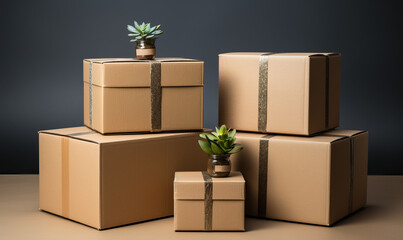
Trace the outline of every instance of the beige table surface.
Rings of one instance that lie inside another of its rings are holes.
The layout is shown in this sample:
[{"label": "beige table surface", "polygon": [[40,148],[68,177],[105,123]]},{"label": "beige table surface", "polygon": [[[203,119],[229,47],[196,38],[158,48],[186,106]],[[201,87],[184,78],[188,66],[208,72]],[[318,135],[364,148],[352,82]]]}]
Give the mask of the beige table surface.
[{"label": "beige table surface", "polygon": [[242,239],[308,239],[312,240],[319,239],[403,239],[403,176],[369,176],[368,189],[368,203],[367,207],[340,222],[332,227],[326,227],[251,218],[246,219],[247,232],[215,232],[211,233],[199,232],[174,232],[172,217],[101,231],[38,210],[38,175],[0,175],[0,240],[25,239],[71,239],[76,240],[83,239],[87,240],[96,239],[151,239],[155,240],[164,239],[217,239],[222,240],[229,239],[233,240]]}]

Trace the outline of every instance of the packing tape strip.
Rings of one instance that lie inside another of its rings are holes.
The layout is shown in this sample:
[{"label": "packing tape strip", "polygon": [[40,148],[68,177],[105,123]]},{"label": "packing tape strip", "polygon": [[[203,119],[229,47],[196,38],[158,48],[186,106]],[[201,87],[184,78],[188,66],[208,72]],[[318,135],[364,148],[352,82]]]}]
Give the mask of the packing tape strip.
[{"label": "packing tape strip", "polygon": [[90,127],[92,127],[93,119],[93,86],[92,79],[93,67],[93,63],[91,60],[89,63],[89,115]]},{"label": "packing tape strip", "polygon": [[274,54],[272,53],[263,53],[259,58],[259,76],[258,97],[258,130],[261,131],[266,131],[267,123],[267,104],[268,82],[268,61],[269,55]]},{"label": "packing tape strip", "polygon": [[213,201],[212,197],[213,191],[213,184],[211,176],[206,172],[204,170],[202,173],[204,181],[205,193],[204,203],[205,211],[205,216],[204,227],[205,231],[212,231],[212,215]]},{"label": "packing tape strip", "polygon": [[353,212],[354,191],[354,179],[355,175],[354,172],[355,168],[354,149],[354,136],[356,136],[356,135],[364,132],[366,131],[361,131],[351,136],[338,134],[325,134],[325,136],[342,137],[348,137],[350,141],[350,178],[349,195],[349,199],[348,212],[349,214]]},{"label": "packing tape strip", "polygon": [[62,210],[62,216],[68,218],[70,214],[70,156],[69,152],[70,148],[70,136],[72,137],[77,136],[95,133],[95,131],[87,131],[83,132],[79,132],[70,134],[65,135],[67,136],[62,136],[61,141],[61,188],[62,198],[61,197],[62,204],[61,202]]},{"label": "packing tape strip", "polygon": [[267,207],[267,192],[268,170],[268,163],[269,159],[268,155],[269,151],[269,139],[273,137],[273,135],[266,135],[261,138],[260,137],[259,146],[259,161],[258,194],[258,216],[261,217],[266,217]]},{"label": "packing tape strip", "polygon": [[70,190],[69,192],[70,187],[69,185],[70,181],[69,176],[70,178],[69,167],[69,138],[67,137],[62,137],[61,142],[61,164],[62,190],[62,216],[65,217],[69,217],[70,213],[70,204],[69,206]]},{"label": "packing tape strip", "polygon": [[189,62],[195,61],[197,60],[178,58],[160,58],[155,60],[146,60],[150,62],[150,74],[151,80],[150,84],[151,92],[151,127],[152,131],[161,131],[162,123],[161,110],[162,112],[162,100],[161,71],[161,63],[164,62],[176,62],[174,61]]},{"label": "packing tape strip", "polygon": [[159,61],[152,61],[150,67],[150,71],[151,81],[150,85],[151,89],[151,127],[152,131],[156,131],[161,130],[161,111],[162,97],[161,76],[161,62]]},{"label": "packing tape strip", "polygon": [[330,86],[329,69],[329,55],[326,55],[326,74],[325,89],[326,93],[325,91],[325,128],[328,129],[329,127],[329,91]]}]

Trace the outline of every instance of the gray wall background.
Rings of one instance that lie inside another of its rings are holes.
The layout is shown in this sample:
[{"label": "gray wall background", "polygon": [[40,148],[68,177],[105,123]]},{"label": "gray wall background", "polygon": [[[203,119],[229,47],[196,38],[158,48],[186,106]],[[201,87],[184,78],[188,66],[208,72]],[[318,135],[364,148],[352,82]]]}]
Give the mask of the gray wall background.
[{"label": "gray wall background", "polygon": [[134,45],[128,41],[126,26],[135,20],[161,24],[165,34],[157,41],[158,55],[166,57],[178,56],[205,60],[205,126],[211,128],[217,124],[218,108],[218,54],[223,52],[240,51],[333,51],[342,53],[341,110],[341,127],[349,129],[366,129],[370,131],[369,174],[403,174],[403,165],[401,152],[403,145],[399,135],[403,128],[401,59],[402,55],[402,19],[399,5],[390,1],[236,1],[118,1],[97,0],[84,1],[21,1],[2,1],[0,12],[1,25],[0,52],[0,105],[1,109],[0,126],[0,173],[38,173],[38,147],[37,134],[38,130],[82,125],[83,106],[82,77],[82,59],[105,57],[134,57]]}]

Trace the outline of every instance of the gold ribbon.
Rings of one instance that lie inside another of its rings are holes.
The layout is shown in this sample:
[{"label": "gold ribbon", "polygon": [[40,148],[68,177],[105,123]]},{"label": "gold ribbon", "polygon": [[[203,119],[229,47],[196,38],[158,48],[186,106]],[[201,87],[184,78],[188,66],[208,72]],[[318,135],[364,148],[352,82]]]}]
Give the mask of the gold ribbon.
[{"label": "gold ribbon", "polygon": [[266,217],[267,197],[267,192],[268,170],[268,159],[269,143],[269,139],[274,136],[272,135],[266,135],[261,138],[260,137],[259,146],[259,164],[258,187],[258,216],[261,217]]},{"label": "gold ribbon", "polygon": [[212,231],[212,214],[213,200],[212,196],[213,192],[213,185],[211,176],[206,172],[204,170],[202,173],[204,181],[205,193],[204,202],[205,212],[205,216],[204,227],[205,231]]}]

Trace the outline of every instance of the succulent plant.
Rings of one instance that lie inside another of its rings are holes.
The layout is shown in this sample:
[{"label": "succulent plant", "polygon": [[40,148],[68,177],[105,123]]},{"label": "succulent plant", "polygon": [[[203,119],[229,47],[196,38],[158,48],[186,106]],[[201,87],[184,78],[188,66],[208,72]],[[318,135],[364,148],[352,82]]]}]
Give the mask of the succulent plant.
[{"label": "succulent plant", "polygon": [[127,26],[128,31],[131,32],[127,35],[134,38],[130,40],[130,42],[134,42],[141,39],[156,39],[158,35],[162,34],[164,32],[160,30],[160,25],[155,26],[151,27],[150,23],[145,23],[143,22],[140,26],[135,20],[134,22],[134,26],[128,25]]},{"label": "succulent plant", "polygon": [[203,151],[210,155],[221,155],[237,153],[243,149],[238,143],[235,143],[236,139],[235,136],[237,131],[234,129],[230,132],[231,129],[227,129],[226,125],[222,125],[219,130],[216,126],[216,132],[212,132],[211,134],[207,133],[200,133],[200,137],[205,139],[207,141],[200,140],[198,141],[200,146]]}]

